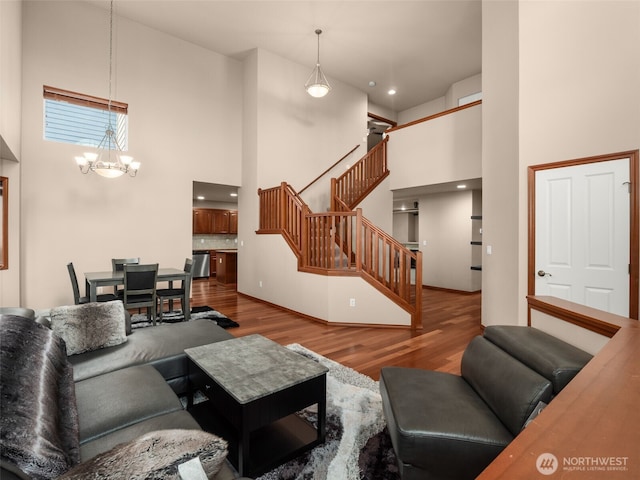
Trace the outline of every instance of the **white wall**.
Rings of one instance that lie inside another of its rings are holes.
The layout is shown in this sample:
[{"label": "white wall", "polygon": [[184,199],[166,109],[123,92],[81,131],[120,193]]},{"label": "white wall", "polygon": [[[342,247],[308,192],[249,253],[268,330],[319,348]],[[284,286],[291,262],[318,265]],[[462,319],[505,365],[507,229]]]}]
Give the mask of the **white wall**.
[{"label": "white wall", "polygon": [[143,262],[157,262],[164,266],[181,267],[192,249],[192,184],[194,180],[214,183],[239,185],[241,176],[242,90],[242,64],[236,61],[121,18],[114,20],[114,97],[129,104],[129,152],[143,164],[137,177],[111,180],[92,175],[82,176],[72,160],[82,148],[43,140],[42,84],[104,97],[108,96],[108,11],[85,2],[50,1],[42,2],[24,2],[22,163],[23,167],[22,224],[22,250],[28,253],[23,260],[22,304],[37,308],[72,302],[72,293],[65,264],[73,260],[79,277],[84,271],[109,270],[111,257],[141,256]]},{"label": "white wall", "polygon": [[503,2],[483,1],[483,169],[484,243],[494,245],[492,256],[483,258],[483,285],[482,314],[483,324],[505,323],[526,324],[527,262],[527,166],[640,148],[640,2]]},{"label": "white wall", "polygon": [[9,148],[9,152],[2,151],[4,158],[0,158],[0,175],[9,178],[8,241],[8,269],[0,270],[0,306],[20,306],[20,213],[21,167],[19,162],[22,156],[20,139],[21,135],[22,59],[22,1],[0,1],[0,140]]}]

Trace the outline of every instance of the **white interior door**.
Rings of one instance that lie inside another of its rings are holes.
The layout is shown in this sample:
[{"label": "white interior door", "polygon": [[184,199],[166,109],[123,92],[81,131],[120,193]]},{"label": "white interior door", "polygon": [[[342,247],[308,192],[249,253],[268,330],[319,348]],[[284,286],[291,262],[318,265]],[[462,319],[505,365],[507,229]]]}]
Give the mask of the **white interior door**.
[{"label": "white interior door", "polygon": [[626,317],[629,312],[630,217],[630,158],[620,159],[536,171],[535,233],[535,295],[550,295]]}]

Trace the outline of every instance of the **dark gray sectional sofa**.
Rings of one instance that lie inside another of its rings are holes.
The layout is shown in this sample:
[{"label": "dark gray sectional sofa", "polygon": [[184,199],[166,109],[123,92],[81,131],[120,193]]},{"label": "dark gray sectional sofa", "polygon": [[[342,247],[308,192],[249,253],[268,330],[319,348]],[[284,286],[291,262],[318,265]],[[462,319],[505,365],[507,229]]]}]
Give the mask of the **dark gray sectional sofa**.
[{"label": "dark gray sectional sofa", "polygon": [[[184,408],[177,394],[186,393],[188,388],[187,363],[183,349],[228,339],[234,337],[209,319],[167,324],[132,331],[128,327],[126,341],[118,345],[94,350],[66,357],[66,348],[58,345],[60,337],[52,334],[47,317],[35,317],[33,310],[9,311],[27,316],[0,315],[0,332],[2,336],[2,376],[1,380],[3,409],[0,476],[3,480],[37,478],[55,478],[70,467],[99,459],[117,445],[126,445],[148,433],[189,430],[200,431],[200,426]],[[19,464],[33,464],[34,460],[24,458],[33,454],[41,464],[53,451],[51,465],[34,467],[48,472],[43,474],[25,473]],[[235,478],[235,472],[224,461],[214,480],[227,480]],[[79,444],[69,448],[68,431],[74,422]],[[41,453],[31,445],[47,445]],[[9,420],[4,413],[15,412]],[[179,456],[188,456],[188,452],[181,452]]]}]

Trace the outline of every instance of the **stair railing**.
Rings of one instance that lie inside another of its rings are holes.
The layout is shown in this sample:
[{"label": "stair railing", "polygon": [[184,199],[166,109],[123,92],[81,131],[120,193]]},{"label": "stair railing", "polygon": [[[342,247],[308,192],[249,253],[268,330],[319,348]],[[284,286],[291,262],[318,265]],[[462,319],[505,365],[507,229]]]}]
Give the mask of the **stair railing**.
[{"label": "stair railing", "polygon": [[[258,191],[260,205],[259,228],[258,233],[281,233],[298,258],[298,270],[325,275],[359,275],[385,295],[412,315],[411,327],[415,329],[421,327],[422,252],[412,252],[362,216],[362,210],[313,213],[291,186],[284,182],[278,187]],[[412,265],[415,265],[415,278],[412,278]]]},{"label": "stair railing", "polygon": [[340,176],[336,179],[331,179],[331,211],[351,211],[385,178],[389,175],[387,163],[387,148],[388,137],[386,137],[357,162]]}]

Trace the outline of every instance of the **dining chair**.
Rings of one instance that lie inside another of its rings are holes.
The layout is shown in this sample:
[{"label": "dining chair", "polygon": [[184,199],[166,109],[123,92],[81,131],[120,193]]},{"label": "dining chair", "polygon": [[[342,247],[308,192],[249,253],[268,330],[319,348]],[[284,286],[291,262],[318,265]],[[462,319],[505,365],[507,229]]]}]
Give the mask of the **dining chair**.
[{"label": "dining chair", "polygon": [[186,302],[185,296],[186,294],[186,287],[191,280],[193,261],[191,258],[186,258],[184,266],[185,277],[180,288],[175,288],[157,289],[157,295],[159,306],[158,321],[162,324],[164,300],[169,300],[169,311],[172,311],[172,304],[173,300],[179,299],[181,303],[181,308],[184,309]]},{"label": "dining chair", "polygon": [[[132,258],[112,258],[112,271],[115,272],[122,271],[125,264],[140,264],[140,257],[134,257]],[[116,286],[114,286],[114,294],[119,295],[120,289]]]},{"label": "dining chair", "polygon": [[[79,285],[78,287],[77,277],[74,266],[72,262],[67,264],[68,271],[72,286],[73,291],[74,301],[76,305],[90,303],[90,298],[87,296],[80,296]],[[119,298],[113,294],[98,294],[97,297],[97,302],[106,302],[116,300]]]},{"label": "dining chair", "polygon": [[156,292],[156,288],[158,269],[158,263],[154,264],[125,264],[123,268],[124,274],[124,288],[119,296],[123,301],[125,309],[146,308],[147,312],[147,316],[156,326],[156,305],[157,299]]}]

